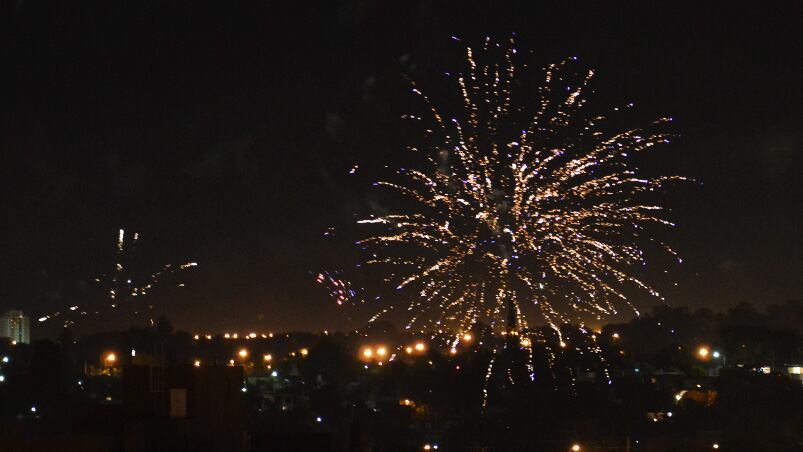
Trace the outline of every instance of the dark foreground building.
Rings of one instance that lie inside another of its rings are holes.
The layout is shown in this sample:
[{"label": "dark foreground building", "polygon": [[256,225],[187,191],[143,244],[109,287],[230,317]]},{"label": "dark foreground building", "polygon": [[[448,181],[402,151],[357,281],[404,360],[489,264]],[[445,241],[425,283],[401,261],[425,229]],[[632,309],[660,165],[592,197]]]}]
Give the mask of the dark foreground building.
[{"label": "dark foreground building", "polygon": [[245,450],[245,413],[244,398],[241,390],[243,386],[243,372],[240,366],[207,366],[177,365],[167,367],[145,366],[126,366],[123,372],[123,403],[125,424],[123,436],[124,452],[139,452],[169,450],[175,452],[235,452]]}]

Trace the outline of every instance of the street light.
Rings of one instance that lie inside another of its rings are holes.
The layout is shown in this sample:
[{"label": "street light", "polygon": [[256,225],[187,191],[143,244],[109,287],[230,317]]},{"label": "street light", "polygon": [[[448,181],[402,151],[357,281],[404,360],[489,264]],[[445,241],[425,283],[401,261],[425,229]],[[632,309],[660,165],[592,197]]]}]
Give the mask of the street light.
[{"label": "street light", "polygon": [[115,353],[109,353],[104,357],[104,362],[107,367],[112,366],[113,366],[116,361],[116,357]]},{"label": "street light", "polygon": [[240,358],[244,359],[248,357],[248,350],[244,348],[239,350],[238,354],[240,357]]},{"label": "street light", "polygon": [[699,346],[697,350],[697,354],[699,358],[704,360],[708,358],[710,354],[710,350],[709,347],[705,346]]},{"label": "street light", "polygon": [[572,445],[570,450],[574,452],[578,452],[581,450],[581,446],[578,444],[576,443]]}]

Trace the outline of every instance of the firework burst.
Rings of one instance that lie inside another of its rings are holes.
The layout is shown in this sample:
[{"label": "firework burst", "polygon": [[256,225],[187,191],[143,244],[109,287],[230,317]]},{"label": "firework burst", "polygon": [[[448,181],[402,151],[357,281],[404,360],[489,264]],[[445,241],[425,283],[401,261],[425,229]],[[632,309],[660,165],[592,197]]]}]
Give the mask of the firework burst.
[{"label": "firework burst", "polygon": [[[134,314],[153,311],[153,305],[143,302],[137,303],[136,301],[144,297],[159,284],[161,279],[171,274],[198,266],[197,262],[187,262],[179,265],[167,264],[141,281],[133,270],[134,264],[134,253],[139,237],[139,233],[133,233],[127,243],[125,230],[120,229],[117,237],[114,268],[110,272],[102,274],[94,278],[94,282],[102,288],[106,302],[101,306],[94,309],[85,305],[73,305],[63,312],[57,311],[39,318],[39,322],[45,322],[68,313],[75,313],[81,316],[92,314],[100,314],[103,310],[110,309],[114,310],[123,307],[131,309]],[[68,318],[63,321],[65,326],[73,324],[74,320]],[[177,287],[183,287],[184,283],[177,283]],[[154,323],[152,317],[149,322]]]},{"label": "firework burst", "polygon": [[[661,299],[661,294],[637,275],[646,260],[648,248],[657,248],[678,259],[671,249],[648,236],[652,225],[671,226],[653,195],[668,182],[684,180],[679,176],[649,177],[640,175],[631,159],[655,146],[669,142],[669,135],[660,131],[671,118],[661,118],[642,128],[617,128],[622,116],[632,105],[614,109],[613,118],[583,113],[594,70],[576,71],[576,57],[544,67],[544,82],[530,95],[518,81],[515,46],[512,38],[506,46],[486,40],[481,52],[466,48],[466,72],[454,75],[463,106],[455,117],[446,116],[412,81],[412,92],[420,98],[430,113],[403,117],[423,126],[424,144],[409,148],[427,160],[421,169],[398,169],[393,180],[374,183],[391,191],[405,209],[358,220],[360,224],[373,226],[377,233],[356,243],[371,254],[366,263],[385,268],[386,280],[407,296],[403,307],[407,312],[407,330],[449,330],[458,336],[480,321],[500,332],[525,334],[531,324],[547,323],[560,335],[560,324],[602,319],[625,307],[638,312],[630,300],[631,287]],[[528,350],[537,338],[525,337],[521,342]]]}]

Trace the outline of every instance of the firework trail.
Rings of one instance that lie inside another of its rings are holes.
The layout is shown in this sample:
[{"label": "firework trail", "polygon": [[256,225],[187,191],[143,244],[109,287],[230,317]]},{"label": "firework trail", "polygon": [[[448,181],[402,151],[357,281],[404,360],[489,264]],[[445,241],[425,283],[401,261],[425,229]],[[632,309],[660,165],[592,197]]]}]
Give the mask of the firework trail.
[{"label": "firework trail", "polygon": [[647,246],[677,257],[669,247],[649,237],[651,225],[674,226],[662,216],[663,209],[651,198],[665,183],[686,180],[680,176],[648,177],[640,175],[631,158],[669,140],[669,135],[659,131],[672,118],[660,118],[644,128],[621,129],[616,126],[632,104],[614,110],[612,118],[582,113],[594,70],[577,71],[575,57],[544,67],[544,81],[534,92],[514,97],[520,90],[514,40],[501,47],[487,39],[480,53],[466,47],[466,72],[455,75],[463,110],[454,117],[447,116],[412,82],[412,91],[428,109],[428,115],[403,115],[423,128],[424,143],[409,149],[427,160],[421,169],[400,168],[392,180],[373,183],[392,192],[406,209],[359,220],[358,224],[374,226],[376,233],[356,243],[370,255],[365,263],[382,267],[387,280],[406,295],[407,329],[426,331],[449,329],[458,336],[481,321],[502,334],[521,334],[521,345],[528,350],[540,338],[528,336],[529,326],[539,322],[552,326],[564,348],[559,325],[575,321],[580,324],[617,313],[623,306],[638,312],[629,299],[632,287],[663,300],[659,292],[635,275],[646,264]]},{"label": "firework trail", "polygon": [[323,286],[328,290],[329,294],[336,302],[339,306],[345,303],[352,303],[364,302],[358,295],[357,291],[353,289],[350,282],[339,277],[338,275],[328,271],[324,271],[316,275],[316,283],[317,283]]},{"label": "firework trail", "polygon": [[[104,291],[104,298],[108,301],[105,305],[96,309],[92,309],[88,306],[76,305],[70,306],[66,312],[57,311],[39,318],[38,322],[45,322],[73,311],[82,317],[91,314],[100,314],[102,309],[117,309],[121,307],[131,308],[136,315],[141,310],[153,310],[153,305],[135,302],[144,297],[159,284],[161,279],[168,275],[198,266],[197,262],[188,262],[178,265],[167,264],[141,282],[137,278],[132,269],[134,265],[134,253],[139,237],[139,233],[133,233],[130,242],[126,243],[126,232],[121,228],[118,233],[115,256],[115,265],[111,272],[99,275],[93,279]],[[70,319],[65,319],[63,325],[68,326],[75,322]],[[184,283],[178,283],[177,287],[183,287]],[[149,320],[153,323],[153,319]]]}]

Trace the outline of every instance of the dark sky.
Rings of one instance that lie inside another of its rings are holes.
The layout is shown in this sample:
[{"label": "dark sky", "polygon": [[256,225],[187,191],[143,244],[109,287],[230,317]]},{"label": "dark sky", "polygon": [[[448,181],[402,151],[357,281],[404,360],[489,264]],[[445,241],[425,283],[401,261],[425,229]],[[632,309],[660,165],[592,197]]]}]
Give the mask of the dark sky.
[{"label": "dark sky", "polygon": [[[681,7],[672,2],[570,2],[558,8],[527,8],[532,2],[493,2],[143,2],[106,0],[74,2],[13,1],[4,3],[0,108],[0,178],[4,218],[0,225],[0,311],[16,306],[36,316],[88,298],[87,280],[110,267],[118,228],[142,234],[138,265],[146,271],[167,262],[198,260],[200,268],[181,277],[187,288],[153,293],[157,305],[180,327],[194,330],[332,328],[350,325],[307,273],[337,265],[347,246],[321,237],[328,226],[346,227],[368,201],[372,170],[398,158],[408,140],[398,119],[412,104],[403,74],[412,74],[424,88],[445,71],[456,70],[460,50],[449,37],[456,34],[467,44],[479,43],[486,35],[502,39],[516,32],[520,48],[532,50],[531,62],[540,66],[574,54],[599,74],[595,86],[603,105],[637,101],[642,122],[670,114],[680,138],[651,157],[653,170],[697,178],[703,185],[682,188],[665,200],[679,225],[671,241],[686,260],[667,296],[670,304],[719,309],[744,301],[765,305],[803,296],[802,180],[803,110],[800,11],[754,3],[750,8]],[[362,168],[354,178],[346,174],[356,162]]]}]

